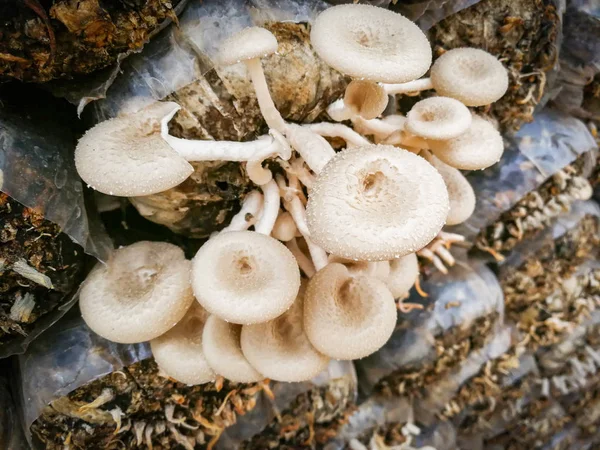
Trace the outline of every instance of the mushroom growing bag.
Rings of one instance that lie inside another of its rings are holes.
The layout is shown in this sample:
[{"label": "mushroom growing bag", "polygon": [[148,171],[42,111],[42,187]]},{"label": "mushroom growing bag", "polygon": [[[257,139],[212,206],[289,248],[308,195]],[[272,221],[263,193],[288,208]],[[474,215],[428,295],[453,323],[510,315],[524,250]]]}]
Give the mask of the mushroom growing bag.
[{"label": "mushroom growing bag", "polygon": [[[72,315],[50,330],[19,359],[21,413],[26,429],[34,432],[34,448],[61,448],[69,434],[72,448],[88,448],[90,444],[103,445],[116,439],[129,442],[153,442],[154,447],[172,448],[179,444],[186,448],[204,449],[211,442],[224,449],[259,449],[252,441],[264,443],[280,437],[279,423],[274,418],[305,420],[311,425],[298,428],[298,439],[308,439],[309,428],[319,433],[319,427],[333,427],[354,400],[357,385],[354,370],[350,362],[332,362],[327,370],[308,383],[273,383],[268,390],[261,382],[247,385],[224,382],[221,389],[214,383],[197,386],[187,386],[160,376],[147,344],[121,345],[107,341],[92,332],[77,315]],[[296,416],[288,409],[293,406],[306,413],[306,417]],[[33,439],[30,431],[26,438]]]},{"label": "mushroom growing bag", "polygon": [[24,450],[28,448],[21,426],[13,398],[9,390],[8,381],[7,377],[0,375],[0,448],[10,450]]}]

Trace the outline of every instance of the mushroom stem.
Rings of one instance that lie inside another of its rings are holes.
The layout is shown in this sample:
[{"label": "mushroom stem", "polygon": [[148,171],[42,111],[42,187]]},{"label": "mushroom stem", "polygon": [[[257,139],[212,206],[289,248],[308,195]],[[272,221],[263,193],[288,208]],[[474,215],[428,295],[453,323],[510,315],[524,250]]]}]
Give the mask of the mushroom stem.
[{"label": "mushroom stem", "polygon": [[286,124],[284,120],[274,104],[267,85],[266,80],[260,58],[255,58],[245,61],[246,66],[254,87],[260,110],[269,128],[274,129],[281,133],[285,133]]},{"label": "mushroom stem", "polygon": [[396,84],[383,84],[384,89],[388,95],[405,94],[427,90],[433,89],[433,85],[430,78],[428,77],[404,83]]},{"label": "mushroom stem", "polygon": [[[229,225],[220,232],[222,232],[246,230],[256,222],[263,205],[263,196],[260,192],[255,190],[248,194],[243,201],[241,209],[231,220]],[[249,214],[252,217],[248,217]]]},{"label": "mushroom stem", "polygon": [[277,239],[283,242],[286,242],[294,238],[297,232],[297,228],[293,218],[290,213],[286,211],[279,214],[272,231],[272,236]]},{"label": "mushroom stem", "polygon": [[318,174],[325,165],[335,154],[335,152],[329,143],[323,137],[311,130],[295,124],[287,124],[286,135],[291,145],[301,156],[312,171]]},{"label": "mushroom stem", "polygon": [[290,202],[284,202],[284,206],[288,212],[290,212],[298,229],[306,241],[313,263],[317,271],[324,267],[328,264],[328,258],[327,254],[323,249],[312,242],[310,238],[310,233],[307,224],[306,211],[300,199],[296,195]]},{"label": "mushroom stem", "polygon": [[343,98],[342,98],[335,101],[328,106],[326,110],[331,119],[337,122],[340,122],[351,119],[354,115],[354,112],[349,109],[346,105]]},{"label": "mushroom stem", "polygon": [[295,177],[310,191],[315,179],[315,175],[311,173],[309,169],[304,165],[304,160],[301,158],[297,158],[290,164],[284,168],[288,174],[288,178]]},{"label": "mushroom stem", "polygon": [[265,159],[278,155],[284,160],[288,160],[291,156],[291,148],[286,144],[285,147],[277,137],[268,147],[258,150],[246,164],[246,170],[251,181],[260,186],[265,184],[272,180],[272,174],[270,170],[264,168],[262,165]]},{"label": "mushroom stem", "polygon": [[379,119],[373,119],[367,120],[357,116],[352,121],[354,126],[357,131],[363,134],[372,134],[378,140],[382,140],[403,129],[402,128]]},{"label": "mushroom stem", "polygon": [[272,180],[261,186],[264,196],[264,202],[261,214],[257,224],[255,226],[255,231],[262,234],[270,235],[278,215],[280,206],[280,197],[279,188],[274,180]]},{"label": "mushroom stem", "polygon": [[319,123],[314,123],[309,125],[305,125],[305,127],[324,137],[339,137],[345,140],[348,145],[356,146],[367,145],[371,143],[368,140],[352,129],[342,124],[338,124],[323,122]]},{"label": "mushroom stem", "polygon": [[284,243],[296,259],[300,268],[308,278],[311,278],[316,272],[313,262],[302,251],[298,245],[296,238]]},{"label": "mushroom stem", "polygon": [[403,130],[401,130],[393,133],[383,140],[382,143],[387,145],[391,145],[409,147],[420,149],[429,149],[429,143],[424,139],[413,135]]}]

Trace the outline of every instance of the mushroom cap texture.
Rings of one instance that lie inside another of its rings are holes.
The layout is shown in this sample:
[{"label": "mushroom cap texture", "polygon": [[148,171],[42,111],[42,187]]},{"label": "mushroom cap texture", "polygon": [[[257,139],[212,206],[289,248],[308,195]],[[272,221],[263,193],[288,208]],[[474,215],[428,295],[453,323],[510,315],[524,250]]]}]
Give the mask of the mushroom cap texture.
[{"label": "mushroom cap texture", "polygon": [[386,284],[391,292],[394,298],[399,298],[409,292],[419,275],[419,268],[417,256],[414,252],[401,258],[395,259],[390,261],[390,271],[386,280]]},{"label": "mushroom cap texture", "polygon": [[269,322],[242,326],[241,342],[243,353],[253,366],[271,379],[279,381],[296,382],[311,379],[325,369],[329,361],[328,357],[320,353],[313,347],[305,333],[303,319],[303,296],[301,292],[293,305],[283,315]]},{"label": "mushroom cap texture", "polygon": [[218,56],[218,63],[223,66],[232,65],[247,60],[267,56],[276,52],[278,48],[278,43],[276,38],[271,32],[264,28],[263,27],[248,27],[233,35],[224,41],[220,48]]},{"label": "mushroom cap texture", "polygon": [[415,135],[430,139],[443,140],[453,138],[459,136],[467,131],[472,121],[472,117],[470,112],[467,107],[457,100],[446,97],[432,97],[417,102],[407,114],[406,130]]},{"label": "mushroom cap texture", "polygon": [[450,208],[446,222],[447,225],[456,225],[465,221],[473,214],[476,203],[476,198],[474,190],[468,181],[459,170],[444,163],[432,155],[427,159],[438,171],[442,176],[446,184],[449,196]]},{"label": "mushroom cap texture", "polygon": [[205,324],[202,339],[202,346],[205,357],[212,369],[218,374],[234,382],[247,383],[256,382],[266,378],[253,368],[245,357],[242,352],[240,339],[242,326],[237,324],[228,323],[214,315],[210,315]]},{"label": "mushroom cap texture", "polygon": [[311,240],[331,254],[352,260],[367,261],[378,261],[394,259],[417,251],[433,240],[445,223],[449,207],[448,196],[443,178],[426,160],[410,152],[396,147],[384,145],[370,145],[343,150],[338,153],[327,163],[322,172],[318,175],[310,193],[307,206],[307,220]]},{"label": "mushroom cap texture", "polygon": [[80,177],[91,187],[102,193],[118,196],[144,196],[166,191],[178,185],[188,178],[194,171],[193,167],[163,140],[160,133],[160,123],[163,118],[173,114],[180,107],[174,102],[159,102],[136,113],[107,120],[96,125],[85,133],[78,142],[75,152],[75,164]]},{"label": "mushroom cap texture", "polygon": [[473,170],[484,169],[498,162],[504,151],[504,143],[501,135],[490,122],[480,117],[475,115],[472,119],[471,125],[467,131],[458,137],[444,141],[429,141],[429,145],[436,157],[446,164],[461,170]]},{"label": "mushroom cap texture", "polygon": [[193,260],[192,283],[194,294],[199,303],[211,313],[226,321],[241,324],[261,323],[273,319],[286,311],[294,301],[300,286],[300,274],[297,262],[291,252],[280,242],[269,236],[250,231],[237,231],[219,234],[205,243],[199,250]]},{"label": "mushroom cap texture", "polygon": [[147,341],[157,337],[171,329],[185,314],[193,302],[193,297],[190,281],[191,262],[185,259],[183,251],[178,247],[169,243],[141,241],[115,251],[106,265],[98,264],[83,283],[79,302],[82,315],[86,323],[94,332],[111,341],[121,343],[137,343]]},{"label": "mushroom cap texture", "polygon": [[202,384],[212,381],[216,376],[204,355],[202,342],[203,336],[203,330],[208,314],[200,305],[194,303],[182,320],[174,327],[166,333],[150,342],[152,352],[155,360],[161,370],[171,377],[181,382],[189,385]]},{"label": "mushroom cap texture", "polygon": [[368,81],[362,80],[354,80],[349,83],[346,89],[344,97],[344,104],[356,114],[367,120],[376,118],[382,114],[387,106],[389,98],[385,90],[382,85]]},{"label": "mushroom cap texture", "polygon": [[425,74],[431,65],[432,55],[430,44],[425,35],[415,24],[403,16],[383,8],[366,5],[354,4],[334,6],[319,14],[313,24],[311,32],[311,42],[316,52],[328,65],[341,72],[352,77],[387,83],[401,83],[414,80]]},{"label": "mushroom cap texture", "polygon": [[393,296],[383,281],[367,276],[352,277],[344,265],[332,262],[315,274],[309,281],[305,297],[304,314],[304,321],[306,332],[311,342],[318,351],[335,359],[349,360],[365,357],[381,348],[390,337],[396,324],[397,312]]},{"label": "mushroom cap texture", "polygon": [[501,98],[505,93],[508,87],[508,75],[506,69],[494,56],[483,50],[472,48],[456,48],[446,52],[435,61],[431,69],[430,77],[435,90],[438,94],[454,98],[469,106],[482,106],[490,104]]}]

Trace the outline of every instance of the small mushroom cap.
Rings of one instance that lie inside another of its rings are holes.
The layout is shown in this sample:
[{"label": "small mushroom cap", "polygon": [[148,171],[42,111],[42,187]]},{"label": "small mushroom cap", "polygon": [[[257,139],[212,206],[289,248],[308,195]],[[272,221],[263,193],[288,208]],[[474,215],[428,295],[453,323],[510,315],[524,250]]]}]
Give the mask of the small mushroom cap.
[{"label": "small mushroom cap", "polygon": [[178,381],[190,385],[203,384],[214,380],[216,376],[204,355],[202,342],[203,336],[203,330],[208,314],[200,305],[194,303],[181,321],[174,327],[166,333],[150,342],[152,352],[155,360],[161,370]]},{"label": "small mushroom cap", "polygon": [[447,164],[458,169],[465,170],[473,170],[484,169],[498,162],[504,151],[504,144],[501,135],[490,122],[478,116],[473,116],[471,125],[467,131],[458,137],[444,141],[429,141],[430,147],[438,159]]},{"label": "small mushroom cap", "polygon": [[354,80],[347,86],[344,97],[344,104],[356,114],[367,120],[376,118],[382,114],[387,106],[388,102],[388,96],[384,88],[379,84],[363,80]]},{"label": "small mushroom cap", "polygon": [[343,150],[336,154],[317,177],[310,193],[307,208],[307,221],[311,240],[328,252],[347,259],[362,261],[379,261],[397,258],[421,249],[435,237],[444,225],[449,208],[447,191],[441,175],[424,159],[403,149],[384,145],[370,145]]},{"label": "small mushroom cap", "polygon": [[137,343],[147,341],[157,337],[168,331],[182,318],[193,302],[193,296],[189,280],[191,264],[185,257],[183,251],[178,247],[169,243],[141,241],[115,251],[106,265],[98,264],[82,285],[79,302],[82,315],[86,323],[94,332],[111,341],[121,343]]},{"label": "small mushroom cap", "polygon": [[444,163],[434,156],[430,154],[427,159],[438,171],[442,176],[446,184],[448,192],[450,204],[450,208],[446,222],[447,225],[456,225],[465,221],[473,214],[476,203],[476,197],[473,189],[469,182],[459,170]]},{"label": "small mushroom cap", "polygon": [[202,346],[204,355],[210,366],[217,374],[221,375],[225,378],[235,382],[248,383],[256,382],[265,378],[265,377],[253,368],[242,353],[241,344],[240,340],[242,327],[241,325],[229,323],[221,319],[214,315],[210,315],[205,324],[202,339]]},{"label": "small mushroom cap", "polygon": [[220,65],[224,66],[231,65],[248,60],[267,56],[276,52],[278,48],[278,43],[276,38],[271,32],[264,28],[260,27],[247,27],[224,41],[220,48],[219,54],[217,58]]},{"label": "small mushroom cap", "polygon": [[287,242],[291,240],[295,237],[298,230],[295,223],[293,218],[289,212],[285,211],[285,212],[279,214],[276,221],[271,234],[274,238],[284,242]]},{"label": "small mushroom cap", "polygon": [[383,8],[366,5],[353,4],[335,6],[327,9],[316,18],[311,31],[311,42],[316,52],[328,65],[349,76],[378,82],[401,83],[414,80],[425,74],[431,65],[432,57],[430,45],[424,33],[412,22],[403,16]]},{"label": "small mushroom cap", "polygon": [[329,361],[328,357],[318,352],[309,341],[305,333],[303,319],[303,292],[300,292],[298,297],[289,310],[279,317],[266,323],[247,325],[242,327],[241,343],[243,352],[250,363],[269,378],[277,381],[296,382],[307,380],[312,378],[325,369]]},{"label": "small mushroom cap", "polygon": [[415,135],[429,139],[444,140],[456,137],[466,132],[471,124],[472,118],[471,114],[467,107],[457,100],[446,97],[432,97],[420,101],[414,105],[407,115],[406,130]]},{"label": "small mushroom cap", "polygon": [[468,106],[482,106],[490,104],[501,98],[505,93],[508,87],[508,74],[503,65],[492,55],[483,50],[472,48],[457,48],[448,51],[438,58],[432,66],[430,77],[435,90],[438,94],[456,99]]},{"label": "small mushroom cap", "polygon": [[418,260],[416,254],[412,253],[401,258],[395,259],[390,261],[390,272],[386,280],[386,284],[395,299],[400,298],[410,290],[415,283],[419,275],[419,269]]},{"label": "small mushroom cap", "polygon": [[237,231],[219,234],[204,244],[193,259],[192,284],[195,297],[208,311],[226,321],[241,324],[261,323],[273,319],[286,311],[294,301],[300,285],[300,274],[298,265],[292,253],[281,243],[272,237],[249,231]]},{"label": "small mushroom cap", "polygon": [[362,276],[352,277],[344,265],[332,262],[315,274],[309,281],[305,297],[304,318],[306,333],[311,342],[318,351],[335,359],[348,360],[365,357],[382,347],[392,334],[396,323],[397,313],[394,298],[384,282],[372,277]]},{"label": "small mushroom cap", "polygon": [[169,120],[180,107],[174,102],[159,102],[134,114],[114,118],[100,123],[88,130],[78,143],[75,152],[75,164],[80,177],[91,187],[102,193],[118,196],[144,196],[166,191],[180,184],[192,174],[195,169],[169,145],[160,135],[160,124],[162,120]]}]

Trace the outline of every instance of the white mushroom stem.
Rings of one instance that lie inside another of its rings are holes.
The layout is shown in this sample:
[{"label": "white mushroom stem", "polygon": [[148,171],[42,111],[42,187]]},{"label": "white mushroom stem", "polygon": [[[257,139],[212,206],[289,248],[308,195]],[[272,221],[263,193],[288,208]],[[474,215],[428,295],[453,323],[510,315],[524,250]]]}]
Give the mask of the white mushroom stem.
[{"label": "white mushroom stem", "polygon": [[303,185],[310,191],[314,182],[315,178],[316,178],[314,174],[310,172],[310,169],[304,165],[304,161],[302,158],[298,158],[291,163],[291,169],[289,172],[298,178]]},{"label": "white mushroom stem", "polygon": [[307,128],[294,124],[287,124],[286,130],[285,134],[291,145],[300,155],[312,171],[318,174],[325,165],[335,154],[335,152],[329,143],[323,137]]},{"label": "white mushroom stem", "polygon": [[278,185],[273,179],[261,187],[264,197],[264,201],[261,215],[255,227],[255,231],[262,234],[270,235],[278,215],[280,206],[280,194]]},{"label": "white mushroom stem", "polygon": [[393,134],[395,132],[402,130],[402,126],[398,126],[379,119],[373,119],[367,120],[358,116],[353,119],[353,124],[356,130],[363,134],[373,134],[377,140],[382,140]]},{"label": "white mushroom stem", "polygon": [[426,247],[416,252],[418,255],[427,259],[433,263],[434,265],[441,273],[446,274],[449,272],[442,261],[433,251]]},{"label": "white mushroom stem", "polygon": [[355,113],[349,109],[346,105],[343,98],[337,100],[330,104],[327,108],[327,112],[331,119],[337,122],[339,122],[350,119]]},{"label": "white mushroom stem", "polygon": [[309,125],[305,125],[305,127],[324,137],[338,137],[343,139],[349,146],[358,146],[371,144],[368,140],[352,129],[342,124],[322,122],[323,123],[314,123]]},{"label": "white mushroom stem", "polygon": [[300,268],[308,278],[312,277],[316,272],[313,262],[303,252],[298,245],[296,238],[284,243],[296,259]]},{"label": "white mushroom stem", "polygon": [[249,193],[245,198],[242,204],[241,210],[232,218],[230,224],[220,232],[237,231],[241,231],[246,230],[257,222],[257,220],[263,205],[263,196],[260,192],[255,190]]},{"label": "white mushroom stem", "polygon": [[269,128],[277,130],[281,133],[285,134],[286,125],[284,120],[274,104],[267,85],[266,80],[261,62],[259,58],[254,58],[245,61],[246,66],[254,87],[260,110]]},{"label": "white mushroom stem", "polygon": [[[306,200],[300,186],[297,182],[298,178],[288,172],[288,177],[290,185],[286,184],[284,176],[278,173],[275,178],[277,184],[280,190],[280,197],[285,201],[283,202],[290,201],[295,196],[299,196],[304,204]],[[296,183],[292,183],[293,180],[296,180]]]},{"label": "white mushroom stem", "polygon": [[424,139],[413,135],[405,131],[401,130],[393,133],[383,140],[382,143],[388,145],[393,145],[397,146],[410,147],[420,149],[429,149],[429,143]]},{"label": "white mushroom stem", "polygon": [[298,229],[306,241],[313,263],[317,271],[324,267],[328,264],[328,257],[326,252],[321,248],[312,242],[310,238],[310,233],[308,229],[306,215],[306,211],[301,201],[298,197],[294,197],[290,202],[284,202],[285,209],[291,214]]},{"label": "white mushroom stem", "polygon": [[383,84],[384,89],[388,95],[404,94],[420,92],[421,91],[433,89],[433,85],[430,78],[421,78],[423,79],[414,80],[409,82],[397,84]]},{"label": "white mushroom stem", "polygon": [[258,185],[263,185],[272,180],[272,172],[262,166],[265,159],[278,155],[285,160],[289,159],[291,156],[291,150],[289,145],[283,146],[279,139],[274,139],[271,145],[257,151],[247,163],[246,168],[248,175],[251,181]]}]

